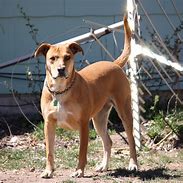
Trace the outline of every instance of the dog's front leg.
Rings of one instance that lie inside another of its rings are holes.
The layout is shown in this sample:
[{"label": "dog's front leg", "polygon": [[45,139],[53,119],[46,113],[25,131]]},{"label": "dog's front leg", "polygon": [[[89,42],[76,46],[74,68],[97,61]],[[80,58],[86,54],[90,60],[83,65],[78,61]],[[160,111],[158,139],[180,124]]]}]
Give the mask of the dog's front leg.
[{"label": "dog's front leg", "polygon": [[72,177],[83,177],[84,175],[84,169],[87,162],[87,151],[88,145],[89,129],[88,124],[84,123],[80,124],[82,125],[80,129],[80,143],[79,158],[79,162],[76,170],[72,175]]},{"label": "dog's front leg", "polygon": [[45,121],[44,128],[45,137],[46,143],[46,168],[45,170],[41,175],[42,178],[51,178],[53,176],[54,166],[54,149],[55,133],[56,125],[55,121]]}]

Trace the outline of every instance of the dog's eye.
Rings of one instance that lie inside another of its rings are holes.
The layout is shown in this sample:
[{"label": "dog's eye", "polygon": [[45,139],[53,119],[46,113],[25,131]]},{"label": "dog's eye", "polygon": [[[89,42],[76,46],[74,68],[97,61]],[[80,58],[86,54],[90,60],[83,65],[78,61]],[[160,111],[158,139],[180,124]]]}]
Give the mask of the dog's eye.
[{"label": "dog's eye", "polygon": [[54,57],[53,55],[50,59],[51,61],[55,61],[56,59],[55,55]]},{"label": "dog's eye", "polygon": [[71,57],[69,55],[65,55],[64,57],[64,61],[66,61],[70,60]]}]

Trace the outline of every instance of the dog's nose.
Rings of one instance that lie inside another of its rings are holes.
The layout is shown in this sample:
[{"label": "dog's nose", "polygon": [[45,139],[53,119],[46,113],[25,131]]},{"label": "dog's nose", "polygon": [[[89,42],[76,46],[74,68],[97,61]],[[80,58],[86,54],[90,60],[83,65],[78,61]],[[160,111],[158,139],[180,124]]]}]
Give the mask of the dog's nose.
[{"label": "dog's nose", "polygon": [[61,67],[63,68],[59,68],[57,69],[60,76],[65,76],[65,67]]}]

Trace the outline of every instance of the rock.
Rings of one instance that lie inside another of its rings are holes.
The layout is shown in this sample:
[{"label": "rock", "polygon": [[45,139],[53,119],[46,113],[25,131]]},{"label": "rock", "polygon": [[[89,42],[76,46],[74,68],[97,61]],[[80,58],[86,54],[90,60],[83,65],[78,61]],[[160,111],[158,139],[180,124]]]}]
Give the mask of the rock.
[{"label": "rock", "polygon": [[9,140],[10,145],[16,146],[18,144],[19,140],[20,139],[16,136],[13,136],[10,140],[10,142]]}]

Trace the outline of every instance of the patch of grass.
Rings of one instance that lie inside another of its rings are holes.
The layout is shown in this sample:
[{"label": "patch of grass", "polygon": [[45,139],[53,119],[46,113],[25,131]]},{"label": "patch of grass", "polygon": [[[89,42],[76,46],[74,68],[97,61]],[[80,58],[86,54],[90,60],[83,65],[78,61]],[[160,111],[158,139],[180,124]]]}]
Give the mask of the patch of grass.
[{"label": "patch of grass", "polygon": [[67,168],[65,169],[71,168],[75,168],[77,164],[78,158],[79,146],[74,145],[72,146],[68,149],[69,148],[60,148],[56,149],[55,154],[55,158],[56,166],[58,167]]},{"label": "patch of grass", "polygon": [[33,137],[38,140],[43,140],[44,138],[44,123],[42,121],[36,126],[39,128],[35,128],[32,134]]},{"label": "patch of grass", "polygon": [[[66,169],[70,168],[74,168],[77,166],[79,153],[79,143],[74,143],[76,144],[73,144],[67,148],[57,148],[56,151],[56,156],[55,154],[56,161],[55,161],[58,166],[59,167],[66,168]],[[87,167],[91,168],[96,167],[96,166],[102,159],[103,152],[102,151],[102,142],[97,139],[95,140],[90,140],[88,146],[88,152],[87,157],[88,155],[88,160]],[[97,157],[96,155],[97,153]]]},{"label": "patch of grass", "polygon": [[43,159],[42,161],[44,152],[43,150],[39,150],[35,151],[32,149],[15,149],[17,150],[9,149],[1,149],[0,152],[0,165],[1,163],[0,169],[5,170],[11,170],[25,168],[30,168],[34,167],[39,169],[44,167],[44,163]]},{"label": "patch of grass", "polygon": [[156,166],[162,167],[166,167],[166,165],[172,162],[173,162],[173,158],[167,154],[162,152],[158,152],[150,151],[148,152],[141,152],[139,157],[139,161],[141,166],[146,165],[144,166],[149,166],[158,167]]},{"label": "patch of grass", "polygon": [[97,134],[95,130],[96,129],[90,129],[89,134],[89,139],[91,140],[95,140],[97,138]]},{"label": "patch of grass", "polygon": [[172,131],[172,132],[178,136],[180,140],[183,140],[183,112],[182,110],[178,110],[175,112],[173,112],[168,115],[166,115],[161,111],[160,111],[152,118],[154,119],[150,121],[150,125],[148,129],[147,134],[150,138],[154,140],[155,143],[157,143],[169,133]]},{"label": "patch of grass", "polygon": [[[57,127],[56,130],[56,136],[63,139],[64,140],[72,140],[76,138],[79,134],[79,133],[75,131],[65,130],[61,128]],[[33,134],[32,132],[32,136],[36,139],[40,141],[44,140],[44,122],[40,122],[37,126],[39,128],[35,128]]]},{"label": "patch of grass", "polygon": [[129,159],[129,157],[125,157],[123,154],[119,154],[117,155],[113,155],[111,158],[110,162],[109,166],[110,164],[110,169],[113,169],[126,168],[128,167]]},{"label": "patch of grass", "polygon": [[62,183],[76,183],[76,181],[70,180],[66,180],[62,181]]},{"label": "patch of grass", "polygon": [[[77,138],[78,136],[79,138],[79,132],[75,131],[67,130],[57,127],[56,130],[56,136],[64,140],[73,140]],[[44,124],[45,123],[41,122],[36,126],[39,128],[35,128],[34,133],[33,131],[32,136],[38,140],[43,140],[44,138]],[[89,139],[92,140],[96,139],[97,135],[97,134],[94,128],[90,129],[89,134]]]},{"label": "patch of grass", "polygon": [[159,156],[159,164],[163,166],[165,166],[173,161],[171,157],[170,157],[165,154],[161,154],[163,155]]},{"label": "patch of grass", "polygon": [[180,162],[183,163],[183,150],[179,150],[177,155],[177,159],[179,163]]},{"label": "patch of grass", "polygon": [[98,139],[92,140],[89,141],[88,150],[88,163],[87,167],[90,167],[91,169],[91,167],[95,169],[97,165],[101,162],[103,157],[103,153],[102,149],[103,149],[101,140],[97,138]]},{"label": "patch of grass", "polygon": [[66,141],[70,140],[74,140],[78,138],[79,136],[79,132],[77,131],[67,130],[57,127],[56,130],[56,135],[57,137]]},{"label": "patch of grass", "polygon": [[[25,168],[31,168],[33,167],[37,169],[44,169],[45,165],[45,149],[42,149],[38,147],[31,147],[27,149],[15,149],[17,150],[9,149],[1,149],[0,152],[0,165],[1,163],[0,169],[5,170],[11,170]],[[76,167],[78,162],[79,148],[79,143],[76,143],[71,145],[66,148],[61,146],[62,147],[59,146],[55,148],[55,159],[56,167],[59,168],[59,167],[67,169],[70,168],[74,168]],[[88,152],[88,167],[95,167],[98,162],[99,162],[99,156],[96,157],[96,154],[98,154],[98,149],[102,147],[100,142],[91,140],[89,143]],[[101,157],[100,161],[102,159],[102,155]]]}]

